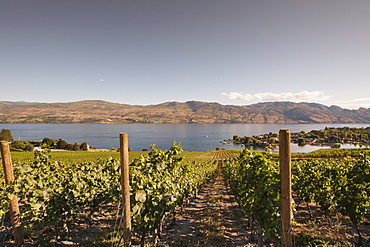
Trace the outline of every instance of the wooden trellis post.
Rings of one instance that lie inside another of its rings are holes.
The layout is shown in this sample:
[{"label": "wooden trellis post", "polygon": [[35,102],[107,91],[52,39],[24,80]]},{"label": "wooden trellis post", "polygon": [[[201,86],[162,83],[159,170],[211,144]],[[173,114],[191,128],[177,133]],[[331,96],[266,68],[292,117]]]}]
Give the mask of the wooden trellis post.
[{"label": "wooden trellis post", "polygon": [[[10,207],[10,217],[12,225],[14,238],[16,246],[24,246],[24,235],[23,228],[21,224],[19,207],[18,204],[18,200],[16,194],[13,194],[10,199],[9,203]],[[1,154],[4,173],[5,183],[9,184],[14,182],[14,177],[10,151],[8,141],[0,141],[0,148]]]},{"label": "wooden trellis post", "polygon": [[292,210],[292,201],[291,178],[291,160],[290,137],[290,131],[287,129],[281,129],[279,132],[279,160],[280,164],[281,186],[281,211],[282,229],[281,244],[283,247],[288,246],[292,246],[292,217],[293,219]]},{"label": "wooden trellis post", "polygon": [[121,175],[122,194],[123,216],[123,224],[124,230],[123,234],[124,240],[124,246],[126,247],[131,246],[131,230],[130,207],[130,196],[129,173],[129,166],[128,143],[128,133],[120,133],[120,153]]}]

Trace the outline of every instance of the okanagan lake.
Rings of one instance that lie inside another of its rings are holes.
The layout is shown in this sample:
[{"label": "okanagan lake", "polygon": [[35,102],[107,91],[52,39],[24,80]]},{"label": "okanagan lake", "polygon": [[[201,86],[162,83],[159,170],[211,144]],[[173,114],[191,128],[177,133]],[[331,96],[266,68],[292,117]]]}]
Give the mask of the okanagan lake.
[{"label": "okanagan lake", "polygon": [[[7,129],[11,130],[14,140],[41,140],[46,137],[53,139],[63,139],[69,143],[79,143],[86,142],[91,146],[101,149],[119,148],[119,133],[128,133],[129,137],[129,146],[135,151],[139,151],[143,149],[150,149],[150,145],[154,144],[162,150],[170,148],[174,142],[179,143],[185,151],[203,151],[214,150],[218,148],[242,150],[243,146],[235,144],[221,144],[222,140],[232,139],[233,135],[244,136],[249,136],[272,133],[279,133],[279,129],[289,129],[291,133],[314,130],[322,130],[326,127],[368,127],[370,124],[0,124],[0,129]],[[329,148],[331,147],[311,146],[307,146],[302,147],[292,144],[291,148],[292,152],[310,152],[322,148]],[[348,145],[342,145],[341,148],[350,148],[356,146]]]}]

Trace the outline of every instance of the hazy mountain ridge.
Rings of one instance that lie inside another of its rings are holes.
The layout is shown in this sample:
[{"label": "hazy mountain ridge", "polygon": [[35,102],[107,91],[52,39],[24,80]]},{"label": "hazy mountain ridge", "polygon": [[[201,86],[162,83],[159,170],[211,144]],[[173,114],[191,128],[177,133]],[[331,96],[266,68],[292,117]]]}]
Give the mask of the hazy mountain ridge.
[{"label": "hazy mountain ridge", "polygon": [[259,103],[245,106],[229,105],[222,105],[218,103],[210,103],[198,101],[189,101],[184,103],[176,102],[166,102],[161,104],[144,106],[114,103],[98,100],[85,100],[76,102],[60,103],[16,102],[0,101],[0,123],[370,123],[370,109],[361,108],[357,110],[344,109],[338,106],[332,106],[328,107],[322,104],[314,103],[274,102]]}]

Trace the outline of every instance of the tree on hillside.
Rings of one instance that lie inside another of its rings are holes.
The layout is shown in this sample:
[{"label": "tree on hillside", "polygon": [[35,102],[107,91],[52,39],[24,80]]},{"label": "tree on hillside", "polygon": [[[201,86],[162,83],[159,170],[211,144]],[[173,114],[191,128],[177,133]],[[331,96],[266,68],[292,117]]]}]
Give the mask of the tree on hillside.
[{"label": "tree on hillside", "polygon": [[13,141],[12,145],[11,146],[12,148],[17,149],[24,150],[25,148],[25,142],[23,141]]},{"label": "tree on hillside", "polygon": [[34,146],[28,141],[13,141],[11,145],[11,149],[14,150],[18,151],[22,150],[32,152],[34,150]]},{"label": "tree on hillside", "polygon": [[68,144],[65,140],[61,139],[59,139],[56,144],[56,149],[68,149]]},{"label": "tree on hillside", "polygon": [[85,142],[84,142],[80,145],[80,149],[84,151],[87,151],[89,148],[87,143]]},{"label": "tree on hillside", "polygon": [[9,142],[13,142],[14,141],[11,131],[7,129],[2,129],[0,133],[0,140],[4,140]]},{"label": "tree on hillside", "polygon": [[46,137],[46,138],[43,139],[41,145],[47,148],[52,148],[54,145],[54,140]]},{"label": "tree on hillside", "polygon": [[76,142],[73,146],[73,150],[75,151],[79,151],[80,149],[80,145],[77,143]]},{"label": "tree on hillside", "polygon": [[234,134],[233,139],[236,143],[240,143],[241,141],[241,137],[237,135],[235,135]]}]

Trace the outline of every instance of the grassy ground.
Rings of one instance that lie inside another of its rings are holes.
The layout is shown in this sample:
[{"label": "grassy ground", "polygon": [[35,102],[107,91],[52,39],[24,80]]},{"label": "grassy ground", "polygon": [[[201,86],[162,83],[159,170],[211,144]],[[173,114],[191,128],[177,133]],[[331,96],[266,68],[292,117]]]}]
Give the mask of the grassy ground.
[{"label": "grassy ground", "polygon": [[[51,159],[56,161],[71,162],[93,162],[99,159],[106,159],[110,157],[118,159],[119,157],[119,152],[108,150],[97,150],[93,151],[51,151]],[[369,149],[361,148],[363,149],[322,149],[308,153],[292,153],[292,158],[327,158],[354,157],[358,157],[361,152],[370,153]],[[212,150],[207,152],[185,151],[181,154],[188,160],[199,159],[203,160],[216,159],[222,159],[235,158],[240,154],[240,150]],[[12,158],[13,162],[25,162],[33,159],[34,154],[31,152],[12,152]],[[129,156],[131,160],[139,157],[148,153],[148,151],[130,151]],[[273,152],[272,156],[277,159],[279,156],[279,152]]]},{"label": "grassy ground", "polygon": [[[78,151],[53,151],[50,153],[52,161],[62,161],[68,163],[92,162],[94,162],[98,159],[107,159],[111,157],[119,160],[119,152],[113,151],[98,152]],[[11,154],[13,163],[19,163],[26,162],[33,159],[34,155],[33,152],[12,152]],[[137,158],[148,153],[148,151],[129,151],[129,157],[131,160]],[[181,154],[187,159],[191,159],[197,157],[204,152],[198,152],[186,151]]]}]

